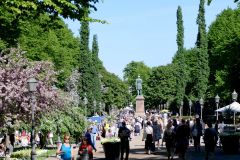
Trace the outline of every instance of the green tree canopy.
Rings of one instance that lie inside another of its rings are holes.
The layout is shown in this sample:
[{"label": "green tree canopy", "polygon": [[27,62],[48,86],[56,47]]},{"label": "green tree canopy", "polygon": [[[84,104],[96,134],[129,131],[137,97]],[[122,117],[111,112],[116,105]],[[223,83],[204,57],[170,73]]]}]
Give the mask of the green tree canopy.
[{"label": "green tree canopy", "polygon": [[178,49],[176,54],[173,59],[173,62],[176,66],[175,77],[176,75],[176,95],[175,100],[176,98],[176,103],[180,108],[180,105],[183,100],[185,94],[185,90],[187,77],[185,60],[184,49],[184,28],[183,23],[182,10],[180,6],[179,6],[177,10],[177,43]]},{"label": "green tree canopy", "polygon": [[57,73],[58,82],[57,87],[64,88],[67,79],[70,75],[72,71],[77,65],[76,55],[78,54],[79,50],[79,39],[74,37],[72,32],[68,29],[66,24],[64,24],[63,20],[59,18],[53,20],[46,14],[41,14],[38,18],[21,21],[19,25],[22,31],[20,35],[19,41],[19,45],[26,53],[26,57],[34,61],[46,61],[46,60],[54,62],[54,67],[58,74]]},{"label": "green tree canopy", "polygon": [[210,58],[209,56],[211,72],[210,76],[211,86],[213,94],[219,93],[221,97],[226,97],[230,98],[230,94],[235,88],[239,92],[240,87],[239,83],[240,71],[239,73],[240,59],[240,16],[239,18],[240,12],[240,8],[234,10],[229,8],[218,15],[216,20],[210,25],[208,34],[209,48],[208,46]]},{"label": "green tree canopy", "polygon": [[151,68],[150,68],[143,63],[145,62],[138,62],[132,61],[124,68],[123,73],[124,71],[124,75],[123,77],[127,84],[131,87],[132,93],[132,95],[137,95],[136,87],[135,83],[138,76],[139,75],[143,82],[142,85],[143,94],[144,94],[147,86],[146,84],[147,80],[149,77],[151,72]]},{"label": "green tree canopy", "polygon": [[88,17],[88,13],[93,9],[96,10],[95,3],[98,3],[98,0],[71,0],[73,1],[65,0],[10,0],[2,0],[0,3],[0,38],[6,42],[7,42],[8,46],[17,46],[19,36],[21,32],[21,28],[19,28],[19,22],[22,20],[31,19],[35,19],[41,14],[47,13],[52,19],[54,19],[60,16],[64,18],[69,18],[75,20],[99,21]]},{"label": "green tree canopy", "polygon": [[174,74],[175,66],[171,64],[170,64],[166,66],[153,67],[152,72],[149,78],[147,81],[147,90],[145,91],[145,95],[144,95],[146,100],[145,100],[147,108],[153,108],[158,107],[160,103],[165,103],[173,101],[174,98],[176,93],[176,78]]}]

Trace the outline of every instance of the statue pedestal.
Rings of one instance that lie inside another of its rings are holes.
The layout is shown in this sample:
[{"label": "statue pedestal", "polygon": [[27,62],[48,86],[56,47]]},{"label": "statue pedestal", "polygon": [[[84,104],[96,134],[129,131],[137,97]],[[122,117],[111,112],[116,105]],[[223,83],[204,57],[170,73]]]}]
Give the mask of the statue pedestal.
[{"label": "statue pedestal", "polygon": [[135,115],[137,116],[144,117],[145,115],[144,98],[145,99],[143,96],[144,95],[138,95],[136,98],[136,110]]}]

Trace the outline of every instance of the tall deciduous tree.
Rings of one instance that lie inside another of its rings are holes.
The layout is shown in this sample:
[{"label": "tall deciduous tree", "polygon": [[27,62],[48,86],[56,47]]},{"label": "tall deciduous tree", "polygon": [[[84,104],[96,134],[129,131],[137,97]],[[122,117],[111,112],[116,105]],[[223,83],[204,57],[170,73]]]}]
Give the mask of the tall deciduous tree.
[{"label": "tall deciduous tree", "polygon": [[[212,1],[213,0],[208,0],[208,5],[210,5]],[[240,1],[238,0],[234,0],[235,3]]]},{"label": "tall deciduous tree", "polygon": [[179,107],[183,99],[185,94],[186,80],[187,80],[186,69],[185,59],[184,52],[184,28],[183,23],[182,10],[180,6],[178,6],[177,13],[177,43],[178,49],[176,54],[173,60],[173,62],[176,66],[175,77],[176,75],[176,103]]},{"label": "tall deciduous tree", "polygon": [[97,105],[98,110],[97,108],[98,111],[99,109],[99,104],[101,100],[101,80],[100,82],[101,75],[99,69],[100,69],[100,65],[101,65],[100,61],[98,57],[99,49],[98,44],[97,35],[95,35],[93,36],[92,51],[92,60],[93,76],[93,94],[95,101],[96,99]]},{"label": "tall deciduous tree", "polygon": [[81,76],[80,78],[79,85],[79,94],[82,99],[83,99],[85,95],[88,100],[89,103],[88,104],[89,107],[87,107],[90,112],[92,112],[93,104],[94,99],[92,91],[93,87],[93,76],[92,59],[92,55],[89,49],[89,22],[87,21],[83,21],[81,22],[80,35],[80,51],[78,59],[79,61],[79,72]]},{"label": "tall deciduous tree", "polygon": [[152,69],[152,71],[149,78],[146,83],[147,83],[147,88],[144,95],[147,109],[148,108],[156,108],[161,104],[169,102],[173,102],[176,92],[176,78],[174,74],[174,72],[175,68],[173,64],[168,64],[170,65],[156,67]]},{"label": "tall deciduous tree", "polygon": [[22,119],[24,120],[29,119],[31,110],[30,104],[29,99],[30,101],[30,95],[27,88],[27,81],[30,77],[34,77],[38,80],[38,84],[36,94],[35,92],[36,98],[36,113],[38,114],[42,111],[50,110],[57,106],[60,107],[64,104],[58,97],[56,93],[52,88],[52,84],[56,81],[55,76],[56,74],[53,69],[53,65],[48,62],[31,62],[24,58],[23,57],[23,52],[17,49],[10,48],[12,49],[3,50],[0,54],[0,98],[1,96],[0,103],[0,113],[4,115],[10,114],[17,116],[17,119]]},{"label": "tall deciduous tree", "polygon": [[75,106],[79,106],[80,102],[80,98],[78,94],[78,83],[80,78],[80,74],[79,74],[78,70],[75,69],[69,77],[66,84],[66,88],[65,88],[66,90],[69,94],[72,100],[72,105]]},{"label": "tall deciduous tree", "polygon": [[216,93],[220,94],[220,97],[224,99],[231,99],[230,94],[235,88],[239,93],[240,84],[239,86],[240,74],[240,55],[240,16],[239,18],[240,12],[240,8],[234,9],[228,8],[218,15],[215,21],[210,25],[208,35],[208,40],[209,44],[208,49],[209,49],[210,75],[210,83],[212,95],[214,97]]},{"label": "tall deciduous tree", "polygon": [[79,39],[74,37],[72,32],[67,28],[66,24],[64,24],[63,20],[59,18],[53,20],[46,14],[41,14],[38,18],[25,20],[20,22],[21,33],[19,39],[19,45],[23,50],[28,52],[24,55],[28,58],[34,61],[48,60],[53,62],[55,70],[58,72],[57,78],[58,80],[57,86],[60,88],[64,88],[66,81],[66,79],[70,76],[73,69],[76,68],[77,63],[76,56],[79,52]]},{"label": "tall deciduous tree", "polygon": [[198,32],[196,44],[196,48],[197,47],[199,52],[198,53],[197,72],[197,73],[195,76],[196,86],[195,84],[196,93],[196,97],[204,97],[208,87],[209,69],[208,59],[209,55],[208,57],[207,45],[208,46],[206,30],[205,17],[205,8],[204,3],[205,5],[205,0],[200,0],[198,18],[197,16]]},{"label": "tall deciduous tree", "polygon": [[142,87],[143,95],[145,91],[147,86],[146,83],[148,78],[149,78],[151,71],[151,69],[142,62],[138,62],[132,61],[125,67],[123,73],[124,71],[124,79],[127,83],[132,89],[132,93],[133,95],[137,95],[136,86],[136,80],[139,74],[143,82],[142,85],[143,85]]},{"label": "tall deciduous tree", "polygon": [[91,10],[86,10],[86,8],[92,8],[96,10],[95,4],[99,0],[71,0],[73,1],[65,0],[37,0],[2,0],[0,3],[0,38],[6,42],[11,46],[17,45],[18,40],[21,30],[19,27],[19,23],[21,20],[28,19],[34,17],[34,18],[38,17],[40,13],[48,13],[53,19],[59,16],[76,20],[81,20],[83,19],[89,21],[98,21],[85,16],[86,11],[88,12]]},{"label": "tall deciduous tree", "polygon": [[192,49],[185,50],[184,53],[186,65],[187,73],[187,81],[185,91],[185,95],[189,98],[187,99],[196,100],[199,98],[197,96],[196,98],[195,90],[194,85],[195,87],[195,77],[197,74],[197,65],[196,65],[198,61],[198,49],[196,48],[190,48]]},{"label": "tall deciduous tree", "polygon": [[128,95],[128,88],[127,84],[122,81],[119,77],[114,74],[108,72],[104,69],[101,70],[102,78],[102,82],[106,88],[107,89],[103,92],[103,96],[102,99],[105,105],[105,110],[108,111],[111,107],[116,106],[119,108],[121,108],[127,105],[129,96]]}]

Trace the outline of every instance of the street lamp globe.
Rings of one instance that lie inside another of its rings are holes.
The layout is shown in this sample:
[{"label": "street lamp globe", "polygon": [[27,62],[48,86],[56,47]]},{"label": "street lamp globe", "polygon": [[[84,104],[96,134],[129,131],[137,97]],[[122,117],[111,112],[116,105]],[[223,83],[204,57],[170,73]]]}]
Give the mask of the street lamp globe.
[{"label": "street lamp globe", "polygon": [[232,94],[232,100],[235,101],[237,100],[238,95],[236,91],[234,90]]},{"label": "street lamp globe", "polygon": [[87,97],[84,97],[84,105],[87,105],[88,101]]},{"label": "street lamp globe", "polygon": [[220,96],[219,98],[218,93],[215,98],[215,102],[218,103],[219,103],[220,99]]},{"label": "street lamp globe", "polygon": [[37,86],[38,82],[35,78],[31,77],[32,78],[29,78],[27,82],[28,86],[28,91],[31,92],[35,92],[37,90]]},{"label": "street lamp globe", "polygon": [[[218,105],[220,100],[220,96],[219,98],[218,93],[215,98],[216,106],[217,111],[218,109]],[[216,114],[216,118],[218,121],[218,111],[216,112],[217,116]]]},{"label": "street lamp globe", "polygon": [[96,108],[96,100],[93,101],[94,109],[94,114],[95,116]]},{"label": "street lamp globe", "polygon": [[202,106],[204,103],[204,101],[202,97],[199,101],[200,105]]},{"label": "street lamp globe", "polygon": [[84,106],[85,110],[84,108],[85,112],[85,116],[87,116],[87,108],[88,100],[86,96],[87,96],[85,92],[84,96],[84,100],[83,98],[84,104]]},{"label": "street lamp globe", "polygon": [[192,101],[190,100],[189,100],[189,105],[190,109],[192,105]]},{"label": "street lamp globe", "polygon": [[133,106],[132,101],[129,106],[131,109]]},{"label": "street lamp globe", "polygon": [[58,89],[54,84],[52,87],[53,92],[54,91],[58,90]]}]

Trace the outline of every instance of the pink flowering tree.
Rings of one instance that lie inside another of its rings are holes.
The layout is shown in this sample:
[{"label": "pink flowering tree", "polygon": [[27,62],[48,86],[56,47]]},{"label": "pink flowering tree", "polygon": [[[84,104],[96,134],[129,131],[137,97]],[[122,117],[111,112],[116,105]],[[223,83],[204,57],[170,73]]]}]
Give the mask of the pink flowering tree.
[{"label": "pink flowering tree", "polygon": [[[53,83],[56,82],[56,72],[54,72],[52,63],[46,61],[42,61],[32,62],[27,59],[23,56],[24,52],[19,49],[13,48],[8,49],[4,50],[0,53],[0,114],[0,118],[13,117],[16,119],[25,121],[30,119],[31,110],[30,101],[30,94],[27,88],[27,81],[31,76],[38,80],[38,84],[36,93],[34,93],[36,97],[36,108],[35,112],[37,117],[39,117],[43,111],[44,112],[55,109],[64,105],[63,101],[56,93],[52,88]],[[0,123],[0,128],[5,124]]]}]

